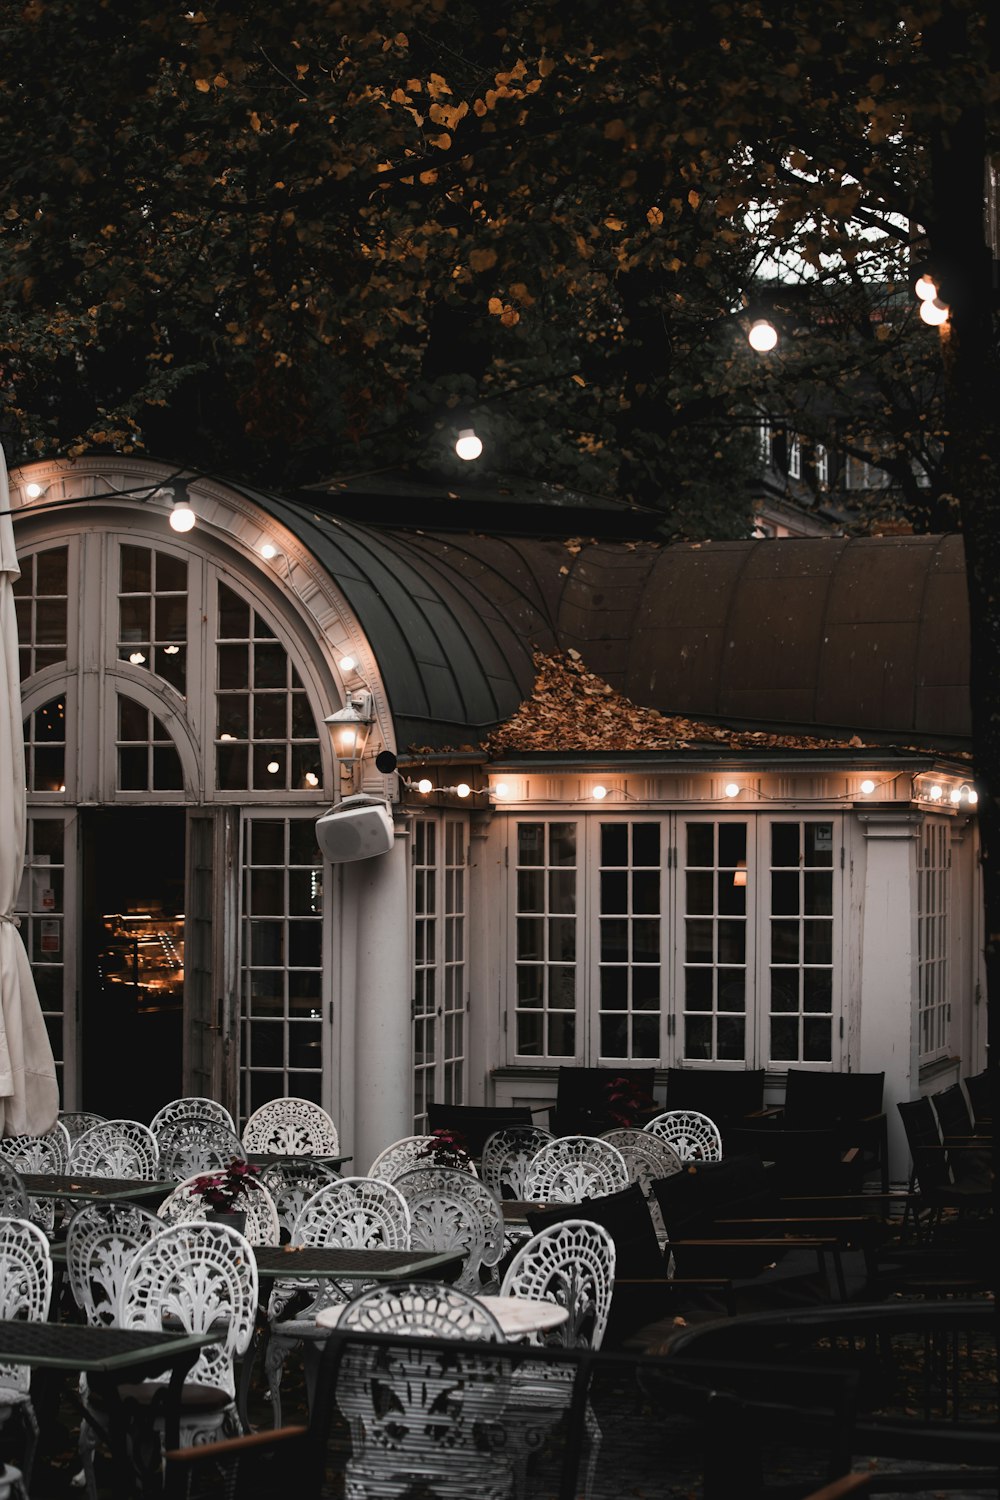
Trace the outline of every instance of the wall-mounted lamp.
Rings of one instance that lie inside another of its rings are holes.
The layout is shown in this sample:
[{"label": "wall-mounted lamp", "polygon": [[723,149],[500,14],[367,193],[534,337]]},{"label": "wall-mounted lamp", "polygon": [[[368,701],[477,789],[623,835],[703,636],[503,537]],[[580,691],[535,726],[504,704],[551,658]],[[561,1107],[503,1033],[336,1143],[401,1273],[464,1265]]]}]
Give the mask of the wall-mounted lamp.
[{"label": "wall-mounted lamp", "polygon": [[372,720],[372,695],[366,691],[349,694],[345,706],[326,717],[325,722],[330,729],[334,754],[340,769],[342,780],[346,777],[353,788],[355,772],[362,762]]}]

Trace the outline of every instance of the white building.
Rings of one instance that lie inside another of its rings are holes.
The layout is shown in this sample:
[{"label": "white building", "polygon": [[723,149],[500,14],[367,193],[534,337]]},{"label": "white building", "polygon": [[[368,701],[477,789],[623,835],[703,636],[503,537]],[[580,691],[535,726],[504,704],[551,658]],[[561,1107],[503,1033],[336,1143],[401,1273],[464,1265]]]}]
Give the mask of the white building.
[{"label": "white building", "polygon": [[[906,1164],[894,1104],[981,1068],[985,1042],[974,796],[970,783],[966,592],[959,538],[811,539],[683,546],[396,529],[336,517],[326,496],[310,506],[174,473],[163,464],[119,458],[33,465],[10,476],[22,578],[17,588],[30,824],[21,920],[61,1074],[63,1106],[146,1118],[179,1092],[219,1096],[241,1116],[274,1094],[311,1095],[332,1110],[358,1171],[390,1140],[422,1126],[426,1100],[547,1101],[560,1063],[766,1067],[769,1097],[780,1100],[786,1067],[884,1072],[897,1176]],[[391,849],[375,857],[329,864],[316,848],[316,818],[348,792],[384,799],[393,814]],[[485,752],[481,746],[533,694],[539,653],[571,663],[573,705],[547,714],[545,694]],[[352,701],[371,725],[358,767],[338,766],[324,719]],[[171,500],[188,498],[198,523],[182,534],[169,526]],[[659,721],[647,710],[696,718],[702,727]]]}]

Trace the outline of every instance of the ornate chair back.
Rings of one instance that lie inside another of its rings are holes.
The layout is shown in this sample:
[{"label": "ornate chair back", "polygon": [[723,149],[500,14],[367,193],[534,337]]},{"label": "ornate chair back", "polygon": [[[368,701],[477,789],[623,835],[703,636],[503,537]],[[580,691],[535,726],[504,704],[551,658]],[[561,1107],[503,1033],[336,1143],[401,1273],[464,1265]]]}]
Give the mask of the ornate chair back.
[{"label": "ornate chair back", "polygon": [[288,1158],[287,1160],[276,1160],[264,1169],[259,1180],[269,1192],[276,1206],[282,1238],[288,1240],[297,1217],[305,1203],[322,1187],[339,1179],[339,1173],[335,1168],[317,1160]]},{"label": "ornate chair back", "polygon": [[185,1222],[168,1226],[139,1248],[125,1273],[119,1298],[118,1321],[122,1329],[162,1329],[167,1314],[191,1334],[222,1330],[222,1338],[202,1349],[187,1379],[187,1384],[211,1387],[233,1398],[235,1394],[233,1359],[247,1350],[253,1333],[258,1297],[256,1261],[246,1238],[225,1224]]},{"label": "ornate chair back", "polygon": [[338,1329],[379,1333],[405,1332],[412,1335],[439,1338],[481,1339],[493,1342],[504,1342],[504,1335],[493,1313],[481,1302],[451,1284],[414,1282],[375,1287],[346,1303],[338,1321]]},{"label": "ornate chair back", "polygon": [[300,1245],[403,1249],[410,1249],[410,1215],[404,1196],[391,1184],[381,1179],[359,1176],[338,1179],[319,1189],[304,1205],[293,1227],[292,1242]]},{"label": "ornate chair back", "polygon": [[645,1129],[621,1128],[607,1131],[601,1138],[609,1141],[620,1150],[625,1160],[630,1182],[638,1183],[646,1197],[658,1236],[665,1238],[666,1232],[658,1204],[653,1193],[651,1184],[656,1179],[673,1175],[683,1169],[681,1158],[667,1140]]},{"label": "ornate chair back", "polygon": [[225,1107],[213,1099],[197,1096],[183,1096],[169,1102],[157,1111],[150,1123],[153,1134],[157,1135],[161,1127],[189,1118],[214,1119],[235,1133],[235,1125],[232,1115]]},{"label": "ornate chair back", "polygon": [[156,1140],[148,1126],[140,1122],[127,1119],[105,1120],[89,1129],[74,1143],[70,1152],[69,1171],[83,1175],[148,1180],[155,1180],[158,1174],[159,1155]]},{"label": "ornate chair back", "polygon": [[618,1147],[598,1137],[570,1136],[556,1139],[543,1146],[533,1159],[525,1176],[525,1198],[553,1202],[580,1202],[584,1197],[604,1195],[629,1186],[628,1168]]},{"label": "ornate chair back", "polygon": [[154,1132],[159,1152],[159,1174],[165,1180],[183,1180],[193,1174],[220,1170],[234,1160],[245,1160],[245,1152],[239,1136],[218,1119],[190,1115],[162,1125]]},{"label": "ornate chair back", "polygon": [[[43,1231],[26,1218],[0,1218],[0,1319],[44,1322],[48,1317],[52,1290],[53,1268],[49,1243]],[[30,1389],[30,1366],[0,1364],[0,1392],[15,1393],[23,1398]]]},{"label": "ornate chair back", "polygon": [[70,1137],[66,1126],[57,1120],[52,1130],[43,1135],[35,1136],[22,1135],[0,1138],[0,1154],[21,1173],[62,1174],[66,1173],[70,1152]]},{"label": "ornate chair back", "polygon": [[694,1110],[668,1110],[648,1122],[644,1129],[669,1143],[681,1160],[719,1161],[722,1157],[722,1143],[721,1134],[716,1124],[707,1116]]},{"label": "ornate chair back", "polygon": [[0,1158],[0,1216],[7,1218],[30,1218],[30,1199],[20,1175],[15,1166],[8,1160]]},{"label": "ornate chair back", "polygon": [[569,1219],[540,1231],[517,1251],[503,1278],[501,1294],[554,1301],[570,1309],[568,1321],[556,1332],[560,1342],[569,1347],[600,1347],[607,1324],[614,1284],[616,1253],[613,1237],[600,1225],[584,1219]]},{"label": "ornate chair back", "polygon": [[393,1184],[406,1200],[411,1216],[411,1247],[439,1251],[458,1249],[464,1254],[463,1269],[453,1285],[472,1294],[482,1288],[481,1266],[495,1266],[503,1254],[504,1226],[498,1202],[482,1181],[468,1172],[453,1168],[426,1166],[403,1173]]},{"label": "ornate chair back", "polygon": [[339,1134],[334,1120],[321,1106],[310,1100],[287,1095],[268,1101],[251,1114],[243,1129],[242,1142],[245,1151],[286,1155],[319,1155],[336,1156],[339,1150]]},{"label": "ornate chair back", "polygon": [[[393,1183],[403,1173],[418,1167],[438,1164],[431,1150],[436,1141],[432,1133],[401,1138],[393,1142],[379,1153],[369,1168],[368,1176]],[[478,1176],[474,1162],[470,1158],[461,1169]]]},{"label": "ornate chair back", "polygon": [[59,1111],[58,1120],[68,1132],[71,1147],[82,1134],[94,1125],[101,1123],[108,1117],[89,1111]]},{"label": "ornate chair back", "polygon": [[[244,1236],[251,1245],[277,1245],[280,1240],[280,1226],[276,1206],[268,1190],[257,1177],[248,1176],[233,1206],[233,1212],[245,1215]],[[200,1178],[205,1174],[198,1173],[181,1182],[160,1204],[156,1212],[161,1224],[194,1223],[206,1222],[210,1210],[199,1189]]]},{"label": "ornate chair back", "polygon": [[157,1217],[134,1203],[87,1203],[78,1209],[68,1224],[66,1239],[66,1264],[71,1291],[88,1324],[112,1326],[117,1315],[119,1295],[125,1272],[138,1249],[162,1229],[163,1225]]},{"label": "ornate chair back", "polygon": [[527,1196],[525,1189],[526,1174],[532,1160],[540,1149],[555,1138],[551,1131],[540,1127],[530,1126],[521,1128],[509,1127],[493,1132],[484,1143],[480,1167],[482,1177],[487,1186],[501,1199],[524,1200]]}]

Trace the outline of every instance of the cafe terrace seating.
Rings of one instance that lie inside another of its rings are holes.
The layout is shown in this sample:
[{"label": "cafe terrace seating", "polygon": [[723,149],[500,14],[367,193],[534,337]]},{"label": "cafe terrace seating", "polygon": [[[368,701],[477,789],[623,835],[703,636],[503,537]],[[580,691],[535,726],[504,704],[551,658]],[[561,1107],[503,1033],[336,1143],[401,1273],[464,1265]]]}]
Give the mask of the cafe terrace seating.
[{"label": "cafe terrace seating", "polygon": [[[251,1244],[266,1245],[278,1245],[280,1238],[280,1226],[276,1206],[267,1189],[258,1178],[248,1175],[242,1182],[238,1197],[234,1199],[233,1211],[245,1217],[243,1232]],[[198,1185],[201,1173],[197,1173],[179,1183],[163,1200],[157,1210],[157,1216],[164,1223],[199,1222],[211,1218],[211,1211]]]},{"label": "cafe terrace seating", "polygon": [[[403,1173],[417,1167],[434,1163],[436,1157],[433,1150],[437,1140],[432,1133],[403,1137],[391,1143],[379,1152],[369,1168],[368,1176],[391,1182]],[[478,1176],[477,1169],[470,1156],[461,1161],[461,1169]]]},{"label": "cafe terrace seating", "polygon": [[505,1127],[488,1136],[483,1145],[480,1167],[482,1178],[493,1193],[500,1199],[523,1200],[527,1198],[526,1179],[529,1166],[539,1150],[554,1139],[552,1132],[537,1126]]},{"label": "cafe terrace seating", "polygon": [[77,1139],[69,1152],[68,1171],[82,1175],[155,1180],[159,1170],[159,1154],[156,1140],[148,1126],[125,1118],[104,1121],[92,1127]]},{"label": "cafe terrace seating", "polygon": [[242,1144],[247,1153],[336,1156],[339,1150],[339,1136],[336,1124],[330,1115],[313,1101],[293,1096],[284,1096],[267,1101],[251,1114],[242,1131]]},{"label": "cafe terrace seating", "polygon": [[305,1203],[322,1187],[338,1179],[339,1174],[336,1168],[319,1160],[302,1157],[277,1158],[262,1170],[259,1181],[269,1192],[275,1204],[279,1222],[282,1242],[290,1240],[294,1224]]},{"label": "cafe terrace seating", "polygon": [[656,1116],[643,1127],[668,1143],[683,1161],[719,1161],[723,1153],[721,1132],[715,1122],[707,1116],[695,1110],[668,1110]]},{"label": "cafe terrace seating", "polygon": [[193,1175],[222,1169],[234,1160],[245,1160],[245,1153],[240,1137],[221,1121],[210,1117],[189,1115],[161,1125],[153,1131],[159,1152],[159,1174],[166,1181],[183,1180]]},{"label": "cafe terrace seating", "polygon": [[485,1272],[488,1277],[502,1257],[504,1245],[504,1225],[498,1201],[486,1185],[471,1173],[454,1168],[425,1165],[404,1173],[395,1179],[394,1185],[406,1200],[411,1220],[411,1248],[433,1250],[461,1249],[464,1257],[462,1271],[453,1285],[472,1294],[483,1289]]},{"label": "cafe terrace seating", "polygon": [[533,1158],[525,1175],[525,1198],[547,1201],[578,1202],[585,1197],[613,1191],[628,1185],[629,1173],[622,1153],[611,1143],[598,1137],[582,1136],[556,1138],[542,1147]]},{"label": "cafe terrace seating", "polygon": [[155,1136],[163,1126],[170,1125],[187,1118],[214,1119],[235,1133],[235,1124],[231,1114],[223,1105],[210,1098],[198,1096],[183,1096],[169,1102],[158,1110],[150,1122],[150,1128]]},{"label": "cafe terrace seating", "polygon": [[[23,1218],[0,1218],[0,1319],[44,1322],[48,1317],[52,1291],[53,1269],[48,1240],[38,1226]],[[6,1425],[12,1413],[17,1412],[27,1428],[24,1458],[21,1468],[26,1486],[30,1484],[39,1431],[38,1423],[30,1393],[31,1371],[25,1364],[0,1365],[0,1426]]]},{"label": "cafe terrace seating", "polygon": [[[410,1214],[405,1198],[391,1183],[369,1177],[340,1178],[319,1189],[303,1207],[293,1227],[291,1243],[296,1245],[399,1249],[410,1249]],[[276,1425],[281,1425],[281,1386],[283,1366],[290,1351],[301,1344],[303,1348],[307,1387],[310,1396],[314,1385],[318,1352],[329,1333],[316,1325],[316,1314],[324,1307],[346,1299],[333,1282],[327,1280],[316,1283],[276,1282],[269,1297],[268,1332],[264,1365]]]},{"label": "cafe terrace seating", "polygon": [[[116,1324],[120,1292],[126,1271],[138,1249],[164,1228],[159,1218],[137,1205],[126,1203],[87,1203],[77,1209],[68,1223],[66,1238],[66,1267],[71,1292],[76,1305],[89,1325],[110,1327]],[[94,1458],[99,1424],[89,1404],[89,1385],[85,1375],[80,1374],[79,1399],[84,1412],[79,1435],[79,1452],[89,1500],[98,1500]]]}]

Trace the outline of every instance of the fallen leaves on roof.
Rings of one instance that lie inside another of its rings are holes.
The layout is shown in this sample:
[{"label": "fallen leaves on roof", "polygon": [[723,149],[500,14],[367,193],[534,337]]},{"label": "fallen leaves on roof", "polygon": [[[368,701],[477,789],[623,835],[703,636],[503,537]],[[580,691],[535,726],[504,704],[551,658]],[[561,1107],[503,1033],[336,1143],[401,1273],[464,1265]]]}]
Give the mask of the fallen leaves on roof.
[{"label": "fallen leaves on roof", "polygon": [[634,751],[721,747],[729,749],[832,749],[865,748],[865,743],[856,735],[849,738],[825,738],[761,731],[737,730],[639,706],[585,667],[578,651],[550,654],[536,652],[533,658],[537,674],[531,697],[523,702],[515,713],[483,742],[483,748],[492,756],[511,752]]}]

